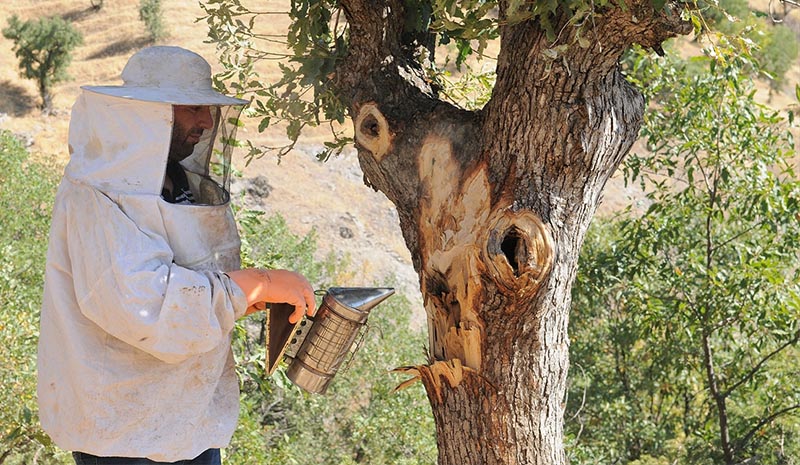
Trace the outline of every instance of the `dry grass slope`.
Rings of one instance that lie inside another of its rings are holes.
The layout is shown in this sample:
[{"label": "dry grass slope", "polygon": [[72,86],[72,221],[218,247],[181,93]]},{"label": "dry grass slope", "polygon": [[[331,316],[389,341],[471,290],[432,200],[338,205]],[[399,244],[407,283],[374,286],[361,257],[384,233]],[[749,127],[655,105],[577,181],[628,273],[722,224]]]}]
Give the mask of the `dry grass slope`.
[{"label": "dry grass slope", "polygon": [[[256,203],[270,213],[281,213],[297,234],[304,234],[314,228],[319,232],[321,254],[330,251],[350,255],[357,271],[348,285],[369,285],[389,274],[397,274],[401,287],[410,295],[416,295],[417,278],[410,266],[410,258],[402,240],[393,208],[383,195],[373,192],[363,185],[354,152],[320,165],[313,159],[314,147],[320,146],[326,132],[319,130],[305,135],[300,148],[277,165],[274,159],[257,160],[244,170],[246,187],[247,181],[258,176],[264,176],[272,189],[268,197]],[[105,0],[102,9],[94,10],[89,0],[16,0],[0,2],[0,27],[5,27],[8,17],[15,13],[24,19],[55,15],[71,20],[84,36],[84,45],[78,48],[69,72],[74,79],[58,85],[55,91],[55,115],[41,116],[38,110],[39,99],[34,82],[20,78],[10,42],[0,36],[0,126],[23,136],[32,143],[30,150],[35,157],[65,162],[69,109],[83,84],[118,84],[120,71],[131,54],[150,43],[144,24],[138,18],[138,0]],[[209,59],[214,69],[220,70],[214,59],[214,46],[205,43],[206,24],[195,20],[203,14],[197,0],[163,0],[164,20],[169,36],[163,43],[192,49]],[[800,63],[796,63],[788,75],[785,92],[769,95],[766,90],[759,93],[765,102],[782,109],[793,103],[794,84],[800,82]],[[625,189],[616,178],[607,186],[602,211],[614,210],[629,203],[635,192]],[[283,138],[279,129],[270,128],[263,135],[250,128],[244,135],[255,142],[272,144]],[[285,33],[287,22],[276,16],[259,26],[264,34]],[[258,7],[262,10],[284,11],[288,9],[286,0],[269,0]],[[268,81],[277,78],[277,65],[264,64],[260,74]],[[770,0],[751,0],[751,5],[765,11]],[[685,53],[698,53],[691,43],[685,47]],[[800,17],[800,10],[792,14]]]},{"label": "dry grass slope", "polygon": [[[244,178],[239,183],[240,189],[247,188],[255,177],[265,178],[271,188],[268,198],[253,200],[255,207],[283,215],[295,233],[304,235],[315,228],[319,236],[320,255],[331,252],[351,258],[353,273],[345,284],[354,286],[388,282],[395,275],[401,291],[417,301],[417,278],[410,265],[410,256],[403,243],[393,208],[386,198],[364,186],[354,152],[322,164],[313,159],[314,147],[320,147],[326,134],[320,130],[304,137],[302,147],[278,164],[271,158],[256,160],[244,169]],[[119,74],[130,55],[142,47],[150,45],[145,27],[138,17],[138,0],[105,0],[101,10],[92,10],[90,0],[16,0],[12,2],[0,2],[0,22],[3,28],[12,14],[28,19],[56,14],[71,20],[84,37],[84,45],[76,50],[68,73],[74,78],[55,87],[55,115],[42,116],[37,108],[39,98],[34,82],[20,78],[11,42],[0,36],[0,126],[22,136],[32,144],[29,149],[34,157],[65,163],[67,159],[66,146],[70,107],[78,94],[80,85],[120,84]],[[164,19],[169,35],[162,43],[192,49],[207,58],[216,72],[221,69],[214,59],[214,46],[205,43],[206,24],[195,20],[203,13],[196,0],[163,0]],[[280,130],[270,128],[263,135],[248,129],[244,135],[258,143],[272,143],[283,138]],[[263,27],[265,33],[285,33],[287,22],[271,18]],[[268,63],[259,71],[266,80],[277,78],[277,65]],[[263,9],[286,11],[288,1],[267,1]],[[421,313],[421,301],[416,306]]]}]

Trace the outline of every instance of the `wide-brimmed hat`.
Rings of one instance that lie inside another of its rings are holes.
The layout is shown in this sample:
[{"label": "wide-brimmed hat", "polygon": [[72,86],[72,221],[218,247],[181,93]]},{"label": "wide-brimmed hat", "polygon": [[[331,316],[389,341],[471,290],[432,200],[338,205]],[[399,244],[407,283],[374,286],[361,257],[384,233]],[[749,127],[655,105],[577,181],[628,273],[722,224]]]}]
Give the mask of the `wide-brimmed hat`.
[{"label": "wide-brimmed hat", "polygon": [[140,50],[131,57],[120,75],[123,80],[123,86],[81,86],[83,90],[130,99],[184,105],[245,105],[248,101],[223,95],[212,88],[211,68],[207,61],[194,52],[176,46],[153,46]]}]

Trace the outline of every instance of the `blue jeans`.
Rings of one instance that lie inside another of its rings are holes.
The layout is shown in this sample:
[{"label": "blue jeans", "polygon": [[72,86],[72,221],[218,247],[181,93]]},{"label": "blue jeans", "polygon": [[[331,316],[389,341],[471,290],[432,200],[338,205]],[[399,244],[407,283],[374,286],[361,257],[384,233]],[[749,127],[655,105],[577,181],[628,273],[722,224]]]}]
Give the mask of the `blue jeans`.
[{"label": "blue jeans", "polygon": [[[101,457],[99,457],[80,452],[73,452],[73,457],[77,465],[145,465],[164,464],[167,462],[157,462],[144,458]],[[175,465],[221,465],[221,457],[219,449],[209,449],[194,459],[175,462],[169,462]]]}]

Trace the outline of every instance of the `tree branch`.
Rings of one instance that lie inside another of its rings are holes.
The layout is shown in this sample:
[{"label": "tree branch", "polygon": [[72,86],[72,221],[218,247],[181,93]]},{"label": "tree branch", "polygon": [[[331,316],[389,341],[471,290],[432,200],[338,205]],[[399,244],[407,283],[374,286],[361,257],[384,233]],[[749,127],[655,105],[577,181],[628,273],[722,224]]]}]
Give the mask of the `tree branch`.
[{"label": "tree branch", "polygon": [[373,0],[342,0],[340,4],[350,29],[348,48],[348,56],[340,67],[345,73],[339,73],[337,87],[343,89],[352,89],[358,87],[359,80],[375,71],[388,61],[399,58],[400,52],[400,37],[402,32],[404,11],[402,1],[394,0],[377,1]]},{"label": "tree branch", "polygon": [[755,435],[760,428],[776,419],[778,417],[794,410],[800,409],[800,404],[796,404],[780,410],[759,421],[741,440],[737,442],[734,450],[737,452],[741,451],[747,443],[751,440],[753,435]]},{"label": "tree branch", "polygon": [[756,373],[760,370],[763,365],[773,357],[788,347],[800,341],[800,331],[795,333],[794,337],[781,346],[777,348],[772,352],[763,358],[741,379],[722,393],[723,397],[728,397],[734,390],[754,377]]}]

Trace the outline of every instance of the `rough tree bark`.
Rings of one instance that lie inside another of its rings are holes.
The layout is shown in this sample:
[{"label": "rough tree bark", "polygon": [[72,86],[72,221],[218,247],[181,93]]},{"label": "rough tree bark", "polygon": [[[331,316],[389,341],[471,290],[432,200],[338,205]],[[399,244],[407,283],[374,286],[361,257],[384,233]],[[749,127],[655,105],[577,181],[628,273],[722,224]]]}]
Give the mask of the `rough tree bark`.
[{"label": "rough tree bark", "polygon": [[[552,61],[541,52],[553,46],[535,21],[504,26],[497,68],[497,81],[490,101],[482,111],[468,112],[439,100],[402,42],[403,0],[340,0],[350,26],[349,56],[336,69],[337,92],[347,103],[354,120],[356,144],[366,183],[384,193],[397,207],[402,231],[419,277],[429,323],[429,364],[403,369],[425,385],[436,422],[440,464],[564,464],[563,414],[569,343],[567,332],[570,292],[584,235],[600,200],[602,188],[636,139],[644,110],[643,97],[623,79],[617,62],[622,52],[634,42],[650,48],[690,28],[680,18],[655,12],[647,0],[627,0],[625,10],[614,6],[597,15],[585,33],[592,41],[587,49],[574,44]],[[572,27],[563,27],[569,18],[556,18],[561,43],[573,44]],[[500,19],[505,16],[505,2],[500,2]]]}]

